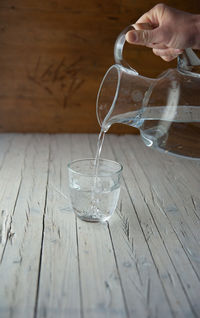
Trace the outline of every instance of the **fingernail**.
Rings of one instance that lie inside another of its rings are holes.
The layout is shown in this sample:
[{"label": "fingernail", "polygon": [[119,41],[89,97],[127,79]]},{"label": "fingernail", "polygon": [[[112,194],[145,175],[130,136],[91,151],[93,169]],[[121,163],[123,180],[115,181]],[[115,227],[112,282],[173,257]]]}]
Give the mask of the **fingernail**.
[{"label": "fingernail", "polygon": [[137,37],[138,39],[137,34],[137,33],[133,31],[129,31],[126,35],[126,40],[131,43],[137,42]]}]

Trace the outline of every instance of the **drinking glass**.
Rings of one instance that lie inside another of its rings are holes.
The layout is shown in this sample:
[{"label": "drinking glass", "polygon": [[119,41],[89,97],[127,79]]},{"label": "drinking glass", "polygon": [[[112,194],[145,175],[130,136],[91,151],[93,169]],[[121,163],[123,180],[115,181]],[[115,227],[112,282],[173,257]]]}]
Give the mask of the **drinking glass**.
[{"label": "drinking glass", "polygon": [[116,208],[120,192],[120,181],[123,168],[121,164],[111,160],[103,159],[99,159],[98,170],[96,175],[96,167],[94,158],[90,158],[88,159],[82,159],[76,160],[68,164],[69,188],[72,207],[76,215],[81,219],[85,221],[96,222],[103,222],[108,220],[114,212]]}]

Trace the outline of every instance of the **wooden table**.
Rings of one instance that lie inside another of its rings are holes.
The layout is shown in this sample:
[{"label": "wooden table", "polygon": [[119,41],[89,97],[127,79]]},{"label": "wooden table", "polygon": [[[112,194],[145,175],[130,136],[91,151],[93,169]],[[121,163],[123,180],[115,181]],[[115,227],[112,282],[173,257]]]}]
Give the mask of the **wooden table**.
[{"label": "wooden table", "polygon": [[160,317],[164,318],[177,317],[200,317],[200,162],[182,159],[160,153],[145,147],[139,136],[106,136],[102,157],[114,159],[122,163],[124,167],[121,194],[117,210],[109,222],[104,224],[84,222],[76,218],[71,208],[68,196],[67,163],[73,159],[94,156],[96,147],[97,135],[39,135],[1,134],[0,140],[0,317],[41,318],[68,317],[72,318],[121,317]]}]

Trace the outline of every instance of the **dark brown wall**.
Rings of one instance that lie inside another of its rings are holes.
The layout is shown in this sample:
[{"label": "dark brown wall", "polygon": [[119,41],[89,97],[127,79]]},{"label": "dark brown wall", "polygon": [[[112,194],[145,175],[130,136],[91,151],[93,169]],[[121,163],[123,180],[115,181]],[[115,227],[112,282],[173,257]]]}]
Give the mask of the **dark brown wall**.
[{"label": "dark brown wall", "polygon": [[[0,131],[43,132],[95,132],[100,130],[96,119],[95,106],[96,96],[100,82],[107,68],[113,64],[113,47],[116,37],[121,30],[128,25],[135,22],[142,14],[158,2],[146,0],[134,1],[126,0],[44,0],[40,1],[30,0],[1,0],[0,7]],[[132,64],[141,74],[154,77],[168,67],[174,67],[175,63],[168,64],[153,55],[149,49],[129,45],[127,49],[127,55]],[[200,13],[200,0],[177,0],[164,2],[167,4],[187,11]],[[126,126],[115,126],[114,132],[127,132]],[[129,132],[135,131],[129,128]]]}]

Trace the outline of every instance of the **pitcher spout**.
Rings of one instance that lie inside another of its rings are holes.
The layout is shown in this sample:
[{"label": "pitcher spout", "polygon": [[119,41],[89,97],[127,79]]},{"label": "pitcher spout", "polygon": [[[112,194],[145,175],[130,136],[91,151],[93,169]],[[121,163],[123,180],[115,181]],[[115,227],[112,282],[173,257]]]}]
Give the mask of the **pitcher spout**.
[{"label": "pitcher spout", "polygon": [[112,66],[107,72],[104,77],[101,83],[97,97],[96,108],[98,122],[103,128],[106,132],[113,123],[123,123],[131,126],[138,127],[140,126],[142,105],[145,101],[145,95],[149,89],[149,88],[155,80],[139,76],[135,70],[128,70],[120,65],[117,64]]}]

